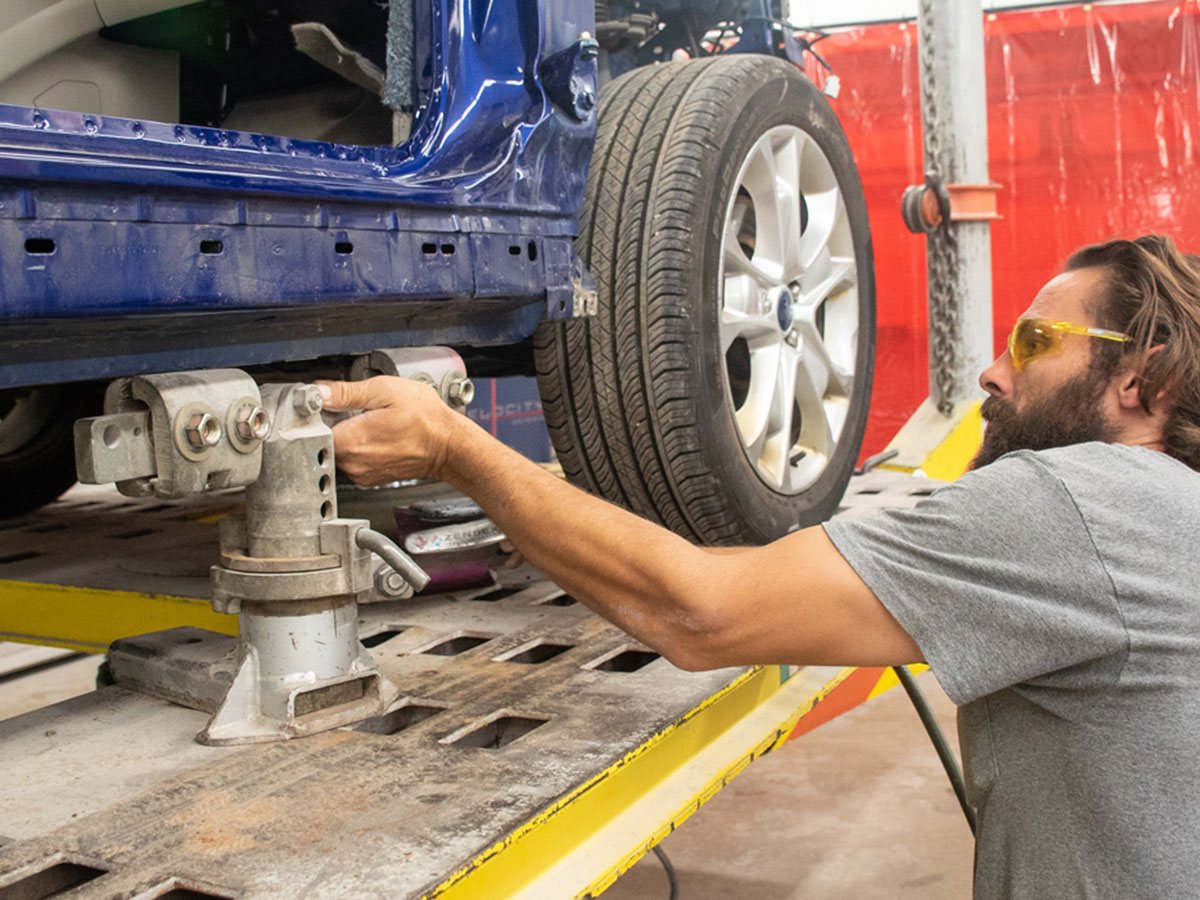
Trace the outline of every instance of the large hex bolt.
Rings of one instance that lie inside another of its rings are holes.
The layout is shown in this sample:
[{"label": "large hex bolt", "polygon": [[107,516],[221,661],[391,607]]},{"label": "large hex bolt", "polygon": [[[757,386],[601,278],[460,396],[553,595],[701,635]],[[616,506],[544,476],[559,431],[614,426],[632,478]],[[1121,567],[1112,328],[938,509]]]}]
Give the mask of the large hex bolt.
[{"label": "large hex bolt", "polygon": [[196,412],[191,415],[184,426],[184,437],[191,448],[197,452],[216,446],[221,440],[223,433],[222,425],[216,417],[208,413]]},{"label": "large hex bolt", "polygon": [[256,405],[246,404],[239,408],[236,416],[235,429],[237,438],[244,443],[263,440],[269,435],[271,427],[270,417],[266,410]]},{"label": "large hex bolt", "polygon": [[302,385],[293,391],[293,405],[296,412],[301,418],[309,418],[323,410],[323,401],[319,389],[314,385]]}]

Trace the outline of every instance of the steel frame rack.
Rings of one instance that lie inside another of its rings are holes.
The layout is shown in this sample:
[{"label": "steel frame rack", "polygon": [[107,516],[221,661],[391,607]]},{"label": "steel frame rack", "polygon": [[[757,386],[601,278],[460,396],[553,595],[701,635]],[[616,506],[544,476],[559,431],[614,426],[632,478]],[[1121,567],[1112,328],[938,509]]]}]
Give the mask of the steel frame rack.
[{"label": "steel frame rack", "polygon": [[[192,741],[207,715],[113,686],[0,723],[0,896],[41,896],[71,885],[71,898],[240,897],[555,898],[596,896],[753,760],[895,683],[883,670],[772,666],[691,674],[678,670],[537,576],[529,580],[361,608],[360,632],[383,670],[406,694],[387,714],[360,726],[277,744],[212,749]],[[229,631],[236,621],[208,610],[206,569],[216,540],[214,521],[237,499],[165,505],[124,499],[109,490],[79,488],[51,507],[0,530],[0,637],[94,651],[118,637],[180,625]],[[854,479],[839,515],[860,515],[880,507],[911,506],[935,484],[913,476],[879,471]]]}]

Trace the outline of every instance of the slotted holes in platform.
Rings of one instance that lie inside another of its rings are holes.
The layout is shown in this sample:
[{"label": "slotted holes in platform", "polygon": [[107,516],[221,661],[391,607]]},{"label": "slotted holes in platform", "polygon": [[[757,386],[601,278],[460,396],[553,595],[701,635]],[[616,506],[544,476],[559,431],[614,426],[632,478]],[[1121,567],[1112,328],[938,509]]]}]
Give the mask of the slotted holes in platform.
[{"label": "slotted holes in platform", "polygon": [[470,598],[474,601],[485,602],[495,602],[520,592],[525,589],[522,587],[501,587]]},{"label": "slotted holes in platform", "polygon": [[230,900],[234,895],[226,893],[213,893],[205,890],[189,887],[179,886],[174,880],[165,893],[153,895],[154,900]]},{"label": "slotted holes in platform", "polygon": [[368,719],[356,726],[354,730],[381,735],[395,735],[444,711],[448,707],[416,703],[405,703],[379,716]]},{"label": "slotted holes in platform", "polygon": [[0,900],[42,900],[46,898],[63,896],[70,890],[106,874],[106,870],[75,862],[59,861],[19,880],[0,888]]},{"label": "slotted holes in platform", "polygon": [[579,602],[569,595],[564,593],[545,600],[538,601],[536,605],[559,607],[566,607],[575,605]]},{"label": "slotted holes in platform", "polygon": [[426,654],[444,656],[456,656],[487,642],[492,637],[476,635],[461,635],[456,637],[448,639],[421,651]]},{"label": "slotted holes in platform", "polygon": [[597,670],[603,671],[628,673],[638,671],[661,657],[657,654],[649,651],[633,650],[626,650],[604,660],[592,667]]},{"label": "slotted holes in platform", "polygon": [[500,749],[545,724],[549,720],[511,715],[496,718],[469,732],[453,742],[453,746],[487,749]]},{"label": "slotted holes in platform", "polygon": [[548,661],[571,649],[571,645],[558,644],[547,642],[538,643],[510,656],[502,657],[501,661],[520,663],[534,665],[540,664]]},{"label": "slotted holes in platform", "polygon": [[407,630],[403,628],[396,628],[382,631],[361,639],[360,642],[363,646],[369,649],[380,645]]}]

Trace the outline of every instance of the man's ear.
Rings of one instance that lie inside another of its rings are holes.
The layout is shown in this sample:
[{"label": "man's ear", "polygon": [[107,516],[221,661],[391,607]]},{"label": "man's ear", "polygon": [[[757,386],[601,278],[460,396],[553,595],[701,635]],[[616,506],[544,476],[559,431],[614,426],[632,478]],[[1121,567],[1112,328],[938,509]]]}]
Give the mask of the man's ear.
[{"label": "man's ear", "polygon": [[[1130,410],[1142,407],[1141,394],[1141,387],[1143,380],[1143,374],[1151,357],[1164,348],[1160,345],[1151,348],[1143,357],[1131,359],[1129,365],[1122,369],[1118,376],[1117,394],[1120,408]],[[1172,384],[1168,383],[1150,399],[1150,409],[1146,411],[1152,414],[1159,409]]]},{"label": "man's ear", "polygon": [[1142,381],[1138,366],[1132,365],[1122,369],[1117,377],[1117,397],[1120,408],[1124,410],[1132,410],[1141,406],[1140,391],[1139,389]]}]

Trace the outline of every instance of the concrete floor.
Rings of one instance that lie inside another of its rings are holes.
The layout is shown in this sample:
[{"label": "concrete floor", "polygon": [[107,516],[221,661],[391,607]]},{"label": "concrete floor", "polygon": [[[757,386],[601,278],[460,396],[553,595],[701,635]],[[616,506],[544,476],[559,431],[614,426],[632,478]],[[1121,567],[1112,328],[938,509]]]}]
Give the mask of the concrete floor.
[{"label": "concrete floor", "polygon": [[[897,688],[753,764],[662,844],[679,873],[680,900],[963,900],[970,897],[972,838],[927,737],[903,691]],[[28,675],[0,678],[0,720],[91,690],[99,657],[83,657],[57,664]],[[605,900],[667,900],[669,886],[658,858],[649,854],[603,895]],[[950,739],[954,741],[954,708],[928,672],[918,678]]]},{"label": "concrete floor", "polygon": [[[679,900],[963,900],[970,897],[973,839],[935,753],[905,693],[898,687],[752,764],[662,844],[679,874]],[[669,887],[658,857],[647,855],[603,895],[604,900],[667,900]],[[952,745],[957,747],[954,707],[930,673],[917,677]]]}]

